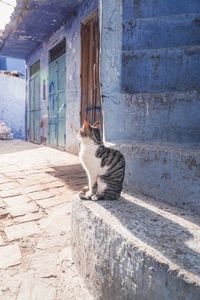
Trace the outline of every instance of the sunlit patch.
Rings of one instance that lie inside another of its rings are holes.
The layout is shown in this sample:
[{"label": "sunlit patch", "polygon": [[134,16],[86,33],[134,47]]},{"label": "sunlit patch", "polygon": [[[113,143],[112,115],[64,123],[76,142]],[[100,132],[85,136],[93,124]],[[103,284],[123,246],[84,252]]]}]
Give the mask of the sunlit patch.
[{"label": "sunlit patch", "polygon": [[16,0],[3,0],[1,1],[0,2],[0,30],[4,30],[7,23],[8,24],[10,21],[10,17],[13,12],[16,5]]}]

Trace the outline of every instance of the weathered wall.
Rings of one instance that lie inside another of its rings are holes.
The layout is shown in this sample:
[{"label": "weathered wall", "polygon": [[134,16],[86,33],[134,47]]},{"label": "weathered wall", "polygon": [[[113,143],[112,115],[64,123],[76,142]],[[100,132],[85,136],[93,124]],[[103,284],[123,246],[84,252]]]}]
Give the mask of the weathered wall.
[{"label": "weathered wall", "polygon": [[19,139],[25,139],[25,80],[20,78],[10,76],[2,75],[0,78],[0,120],[5,122],[7,126],[11,128],[14,138]]},{"label": "weathered wall", "polygon": [[124,183],[124,189],[130,192],[138,192],[153,198],[154,199],[163,201],[177,207],[186,208],[195,212],[200,215],[200,203],[199,199],[200,189],[200,153],[198,145],[166,143],[142,143],[128,143],[113,145],[113,147],[119,150],[124,154],[126,162],[126,171]]},{"label": "weathered wall", "polygon": [[101,71],[105,129],[105,141],[125,140],[180,142],[194,143],[199,141],[200,131],[199,122],[200,108],[199,85],[200,69],[200,29],[199,25],[200,15],[200,6],[198,0],[186,1],[165,1],[161,0],[155,1],[120,0],[116,1],[102,1],[102,20]]},{"label": "weathered wall", "polygon": [[[77,133],[80,126],[80,95],[81,97],[80,88],[80,23],[98,7],[98,0],[93,1],[89,0],[82,3],[76,11],[68,17],[65,24],[37,49],[29,58],[27,62],[28,67],[40,58],[41,64],[41,118],[48,115],[47,107],[48,103],[48,56],[49,50],[62,40],[64,38],[66,38],[66,150],[70,152],[77,153],[78,149],[78,144],[76,140]],[[43,80],[47,81],[46,94],[46,99],[42,99],[43,91]],[[41,129],[41,136],[47,139],[47,128],[45,129]],[[27,85],[27,91],[29,88],[27,83]]]}]

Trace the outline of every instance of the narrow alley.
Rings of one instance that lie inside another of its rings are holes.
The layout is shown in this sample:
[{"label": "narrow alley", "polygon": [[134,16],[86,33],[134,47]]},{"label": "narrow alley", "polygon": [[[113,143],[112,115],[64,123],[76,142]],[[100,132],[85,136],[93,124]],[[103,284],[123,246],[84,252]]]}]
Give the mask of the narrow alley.
[{"label": "narrow alley", "polygon": [[47,300],[76,299],[87,300],[91,299],[84,285],[76,272],[71,256],[70,234],[71,212],[71,201],[74,195],[86,182],[85,174],[80,165],[77,157],[64,152],[43,146],[38,146],[33,144],[20,141],[1,141],[0,146],[0,245],[0,299],[8,300],[13,299],[21,300],[42,299]]}]

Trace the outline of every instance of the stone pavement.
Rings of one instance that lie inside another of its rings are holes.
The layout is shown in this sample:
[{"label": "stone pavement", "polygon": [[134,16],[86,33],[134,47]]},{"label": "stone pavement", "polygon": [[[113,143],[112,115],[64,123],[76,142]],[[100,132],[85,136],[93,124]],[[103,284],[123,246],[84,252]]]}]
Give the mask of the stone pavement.
[{"label": "stone pavement", "polygon": [[77,157],[58,150],[19,141],[0,141],[0,299],[5,300],[45,300],[92,299],[78,275],[71,257],[71,239],[70,235],[71,201],[74,195],[86,182],[85,174],[80,165]]}]

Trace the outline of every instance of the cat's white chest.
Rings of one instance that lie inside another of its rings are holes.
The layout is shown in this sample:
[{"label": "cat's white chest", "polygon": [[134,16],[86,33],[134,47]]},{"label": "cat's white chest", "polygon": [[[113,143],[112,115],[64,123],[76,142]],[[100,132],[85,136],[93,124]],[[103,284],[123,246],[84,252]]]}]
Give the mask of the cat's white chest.
[{"label": "cat's white chest", "polygon": [[98,146],[94,145],[88,145],[82,144],[81,147],[79,155],[80,159],[84,166],[85,167],[89,170],[95,168],[95,169],[100,168],[100,159],[96,157],[96,153]]},{"label": "cat's white chest", "polygon": [[81,147],[79,155],[81,161],[87,173],[91,173],[89,174],[92,175],[96,176],[105,174],[107,167],[102,168],[101,165],[101,158],[96,157],[96,152],[98,148],[98,146],[97,145],[89,144],[81,144]]}]

